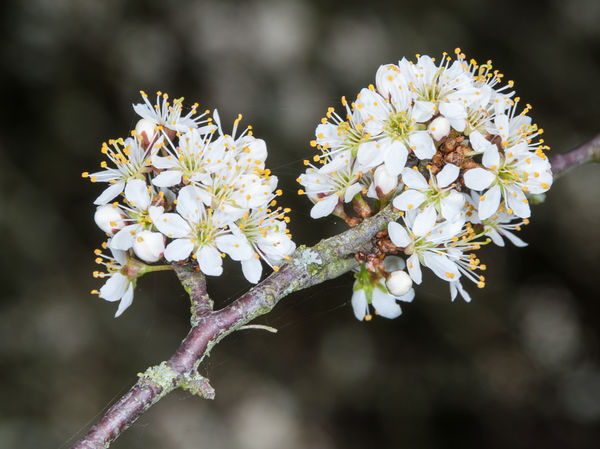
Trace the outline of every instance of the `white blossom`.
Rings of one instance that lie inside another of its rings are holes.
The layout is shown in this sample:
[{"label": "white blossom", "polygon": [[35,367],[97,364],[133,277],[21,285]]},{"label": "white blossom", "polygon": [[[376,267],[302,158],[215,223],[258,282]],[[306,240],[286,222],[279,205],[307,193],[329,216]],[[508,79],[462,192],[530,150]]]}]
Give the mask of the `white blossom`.
[{"label": "white blossom", "polygon": [[479,286],[483,287],[484,276],[474,274],[476,269],[485,269],[473,253],[466,255],[466,251],[479,249],[481,242],[476,240],[483,234],[476,234],[469,223],[465,224],[463,215],[454,221],[445,221],[437,225],[424,236],[417,236],[410,230],[415,220],[410,218],[404,220],[405,226],[395,222],[388,223],[388,231],[390,238],[395,245],[403,249],[405,254],[410,256],[406,261],[408,273],[416,285],[422,282],[421,265],[429,268],[440,278],[448,282],[457,281],[463,274]]},{"label": "white blossom", "polygon": [[94,271],[94,277],[107,279],[103,286],[98,290],[94,290],[91,292],[110,302],[120,301],[115,317],[120,316],[132,303],[134,294],[135,282],[135,277],[128,276],[127,269],[128,257],[126,251],[112,250],[111,248],[112,257],[102,254],[100,250],[96,250],[95,254],[98,256],[96,260],[98,264],[104,265],[106,271]]},{"label": "white blossom", "polygon": [[[153,205],[154,193],[152,187],[147,185],[143,180],[135,179],[126,184],[125,191],[125,198],[127,205],[120,206],[121,210],[129,216],[123,221],[127,224],[118,231],[110,241],[110,248],[124,251],[134,247],[135,254],[146,262],[156,262],[159,258],[154,256],[158,249],[155,245],[159,242],[156,237],[150,237],[147,233],[145,238],[140,239],[140,233],[151,232],[153,226],[156,222],[158,218],[164,211],[164,207]],[[143,247],[147,245],[151,245],[152,249]],[[146,254],[143,258],[141,254]]]},{"label": "white blossom", "polygon": [[316,167],[310,164],[306,172],[299,177],[298,182],[306,188],[298,193],[305,194],[315,203],[310,212],[311,218],[320,218],[331,214],[340,202],[351,202],[355,195],[364,190],[366,194],[366,187],[361,183],[362,171],[360,165],[352,162],[352,157],[350,151],[346,150],[335,155],[331,161],[320,167]]},{"label": "white blossom", "polygon": [[[151,104],[146,93],[140,90],[143,101],[143,103],[133,104],[134,111],[144,119],[154,123],[158,126],[162,126],[171,130],[179,132],[185,132],[191,129],[196,129],[200,126],[210,121],[202,119],[207,115],[208,111],[198,115],[197,114],[198,103],[193,105],[188,113],[183,116],[183,98],[176,99],[172,102],[169,101],[169,96],[165,93],[157,92],[156,100],[156,104]],[[214,129],[214,125],[209,124],[200,128],[200,131],[205,133]]]},{"label": "white blossom", "polygon": [[158,142],[151,148],[144,149],[136,138],[128,138],[124,140],[122,139],[111,140],[107,143],[103,143],[101,152],[109,158],[116,168],[109,168],[105,160],[101,165],[104,170],[90,174],[91,173],[85,172],[81,175],[85,178],[89,178],[93,182],[106,182],[110,184],[94,202],[95,205],[101,205],[106,204],[122,193],[126,185],[130,180],[137,179],[144,179],[144,176],[147,171],[147,167],[150,163],[148,156],[160,146],[160,142]]},{"label": "white blossom", "polygon": [[416,210],[421,207],[415,219],[412,229],[416,236],[422,236],[428,233],[435,225],[438,219],[454,220],[462,210],[465,203],[464,195],[452,188],[452,184],[457,178],[459,174],[459,168],[452,164],[446,164],[442,170],[436,175],[430,174],[429,181],[415,169],[404,169],[402,173],[402,180],[407,189],[394,199],[393,204],[397,209],[404,211]]},{"label": "white blossom", "polygon": [[548,160],[541,150],[534,152],[530,151],[526,142],[519,142],[513,147],[507,148],[501,153],[496,146],[487,141],[479,132],[473,132],[470,137],[471,143],[474,149],[483,153],[482,163],[485,168],[478,167],[468,170],[464,175],[465,186],[477,191],[486,190],[479,199],[478,212],[480,220],[487,219],[495,213],[502,202],[506,207],[507,212],[522,218],[528,218],[530,214],[530,209],[526,194],[535,194],[545,192],[550,188],[552,181],[552,171]]}]

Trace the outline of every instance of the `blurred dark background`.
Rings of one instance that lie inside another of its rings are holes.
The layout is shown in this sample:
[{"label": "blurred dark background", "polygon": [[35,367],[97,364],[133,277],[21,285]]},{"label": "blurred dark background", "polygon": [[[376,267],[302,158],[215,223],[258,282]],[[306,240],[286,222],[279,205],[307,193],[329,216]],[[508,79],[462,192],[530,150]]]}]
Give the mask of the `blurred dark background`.
[{"label": "blurred dark background", "polygon": [[[377,66],[419,53],[437,56],[458,46],[478,61],[489,59],[515,83],[519,97],[535,106],[532,112],[554,153],[564,152],[592,138],[600,128],[598,111],[600,70],[600,4],[597,0],[477,2],[324,1],[170,1],[17,0],[3,2],[0,23],[1,96],[0,175],[1,302],[0,310],[0,448],[69,448],[134,381],[136,373],[169,357],[189,328],[187,299],[172,273],[156,273],[140,280],[132,307],[119,319],[113,319],[116,306],[87,293],[100,285],[92,276],[93,253],[104,236],[93,224],[93,202],[102,187],[81,180],[81,172],[98,168],[101,141],[127,134],[137,120],[130,104],[139,101],[139,90],[161,90],[211,109],[217,107],[227,124],[240,112],[270,148],[268,166],[279,176],[285,205],[293,207],[291,228],[297,243],[311,244],[344,228],[334,218],[310,221],[306,198],[297,198],[295,179],[303,167],[301,160],[312,153],[308,143],[325,109],[373,81]],[[470,286],[473,303],[450,302],[446,284],[429,276],[399,319],[356,322],[349,303],[352,279],[349,275],[287,298],[261,322],[279,328],[279,335],[247,330],[228,337],[200,368],[217,390],[216,401],[208,402],[178,391],[157,404],[114,444],[114,448],[482,448],[596,448],[600,437],[600,391],[598,275],[600,271],[600,167],[588,165],[558,180],[521,235],[530,247],[484,248],[480,257],[488,266],[488,285],[483,291]],[[219,307],[227,304],[249,287],[233,264],[227,279],[210,279],[210,289]]]}]

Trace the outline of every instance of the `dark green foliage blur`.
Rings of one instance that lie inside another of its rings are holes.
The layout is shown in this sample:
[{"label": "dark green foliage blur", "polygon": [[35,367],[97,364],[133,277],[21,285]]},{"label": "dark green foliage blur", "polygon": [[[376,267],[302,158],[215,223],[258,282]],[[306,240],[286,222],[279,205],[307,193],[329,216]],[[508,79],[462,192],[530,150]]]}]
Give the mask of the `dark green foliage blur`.
[{"label": "dark green foliage blur", "polygon": [[[149,93],[159,89],[208,109],[217,107],[225,124],[240,113],[269,147],[268,167],[280,178],[283,205],[293,207],[291,229],[297,243],[312,244],[345,228],[333,218],[310,221],[306,197],[297,197],[295,180],[311,150],[314,128],[329,106],[338,106],[341,94],[350,98],[374,80],[377,66],[419,53],[437,56],[458,46],[478,62],[489,59],[515,84],[522,101],[533,105],[532,112],[553,152],[564,152],[593,137],[600,129],[600,2],[593,0],[408,2],[396,1],[227,1],[5,0],[0,13],[1,114],[0,127],[0,394],[0,448],[68,448],[135,379],[138,372],[169,357],[188,330],[187,298],[171,272],[157,273],[140,279],[132,307],[119,319],[112,319],[116,306],[87,293],[100,285],[92,276],[93,252],[104,236],[93,224],[93,201],[103,188],[80,178],[81,171],[98,169],[102,140],[127,135],[138,119],[131,108],[141,88]],[[600,305],[597,292],[600,269],[600,166],[587,166],[559,179],[520,236],[531,244],[528,248],[484,248],[480,257],[488,267],[488,285],[483,291],[470,286],[473,303],[450,303],[447,285],[430,275],[417,290],[417,297],[395,321],[356,322],[349,303],[352,279],[349,275],[285,299],[262,323],[279,328],[277,336],[256,330],[240,331],[215,348],[201,369],[217,390],[214,403],[177,392],[150,410],[112,447],[119,448],[448,448],[594,448],[600,439]],[[226,279],[210,279],[209,287],[218,307],[228,303],[249,286],[233,263]]]}]

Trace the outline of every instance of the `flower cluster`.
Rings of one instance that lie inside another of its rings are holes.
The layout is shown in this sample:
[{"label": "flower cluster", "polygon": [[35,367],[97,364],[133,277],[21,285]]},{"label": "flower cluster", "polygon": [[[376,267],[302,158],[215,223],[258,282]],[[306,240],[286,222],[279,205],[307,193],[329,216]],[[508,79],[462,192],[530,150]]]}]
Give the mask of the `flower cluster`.
[{"label": "flower cluster", "polygon": [[205,275],[218,276],[223,273],[223,260],[226,256],[240,262],[244,276],[252,283],[257,283],[262,274],[261,259],[277,271],[279,262],[296,249],[287,228],[289,210],[277,206],[276,197],[282,193],[277,187],[277,179],[265,166],[267,151],[265,142],[254,137],[250,126],[238,133],[241,115],[235,120],[231,133],[224,133],[217,110],[198,113],[196,103],[185,113],[182,99],[170,101],[168,95],[158,92],[154,105],[142,91],[143,102],[132,106],[141,118],[129,138],[112,140],[102,145],[102,153],[109,159],[101,163],[101,171],[82,174],[93,182],[108,183],[107,187],[94,202],[97,207],[94,218],[96,223],[109,237],[103,247],[111,252],[112,256],[103,255],[101,250],[96,250],[97,260],[106,270],[94,272],[95,277],[108,278],[103,287],[92,292],[109,301],[120,301],[117,317],[131,304],[137,278],[147,272],[168,269],[168,265],[146,265],[161,261],[176,262],[191,260],[194,266]]},{"label": "flower cluster", "polygon": [[[488,61],[484,64],[468,61],[460,49],[456,49],[454,58],[444,53],[439,62],[426,55],[417,55],[415,62],[403,58],[398,64],[383,65],[377,71],[375,84],[361,90],[355,101],[350,103],[343,97],[344,114],[340,115],[331,107],[316,129],[316,138],[310,144],[319,151],[311,161],[305,161],[307,169],[297,180],[304,187],[298,193],[305,194],[314,203],[310,216],[318,218],[333,214],[342,218],[352,226],[391,203],[401,216],[400,221],[389,223],[387,233],[378,237],[378,263],[364,264],[371,280],[363,273],[355,287],[352,301],[357,319],[368,317],[367,304],[371,304],[380,315],[388,317],[398,316],[399,310],[379,298],[383,293],[396,297],[388,284],[392,274],[384,267],[385,255],[380,248],[391,254],[404,254],[409,278],[418,285],[422,282],[421,267],[426,267],[449,284],[452,300],[459,294],[468,302],[470,297],[460,282],[466,278],[483,288],[486,279],[479,273],[486,269],[474,252],[490,241],[502,246],[505,238],[520,247],[526,244],[512,232],[527,224],[531,213],[528,197],[548,191],[552,183],[552,173],[545,150],[549,149],[540,137],[543,132],[529,117],[530,105],[521,109],[511,81],[502,83],[503,75]],[[351,204],[357,217],[350,217],[345,204]]]}]

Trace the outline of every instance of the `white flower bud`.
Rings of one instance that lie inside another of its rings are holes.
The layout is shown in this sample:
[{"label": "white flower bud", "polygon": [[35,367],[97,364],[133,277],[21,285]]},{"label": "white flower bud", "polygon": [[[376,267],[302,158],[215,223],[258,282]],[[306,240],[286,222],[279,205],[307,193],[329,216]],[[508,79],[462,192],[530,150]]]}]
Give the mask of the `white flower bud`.
[{"label": "white flower bud", "polygon": [[94,215],[94,220],[100,229],[111,235],[125,226],[123,215],[118,207],[109,204],[98,206]]},{"label": "white flower bud", "polygon": [[141,118],[137,123],[135,127],[136,134],[141,137],[144,145],[149,145],[155,133],[157,123],[149,119]]},{"label": "white flower bud", "polygon": [[391,294],[396,297],[400,297],[408,293],[411,288],[413,283],[411,278],[405,271],[401,270],[397,270],[392,272],[386,281],[386,286]]},{"label": "white flower bud", "polygon": [[386,195],[396,188],[398,184],[398,177],[390,175],[383,164],[375,170],[374,175],[374,181],[375,187],[379,187],[384,195]]},{"label": "white flower bud", "polygon": [[450,124],[448,120],[443,116],[439,116],[430,123],[428,127],[428,131],[434,140],[438,141],[447,136],[450,132]]},{"label": "white flower bud", "polygon": [[136,234],[133,244],[133,249],[137,257],[146,262],[151,263],[158,261],[164,252],[165,250],[165,246],[164,237],[159,233],[149,231],[142,231]]}]

